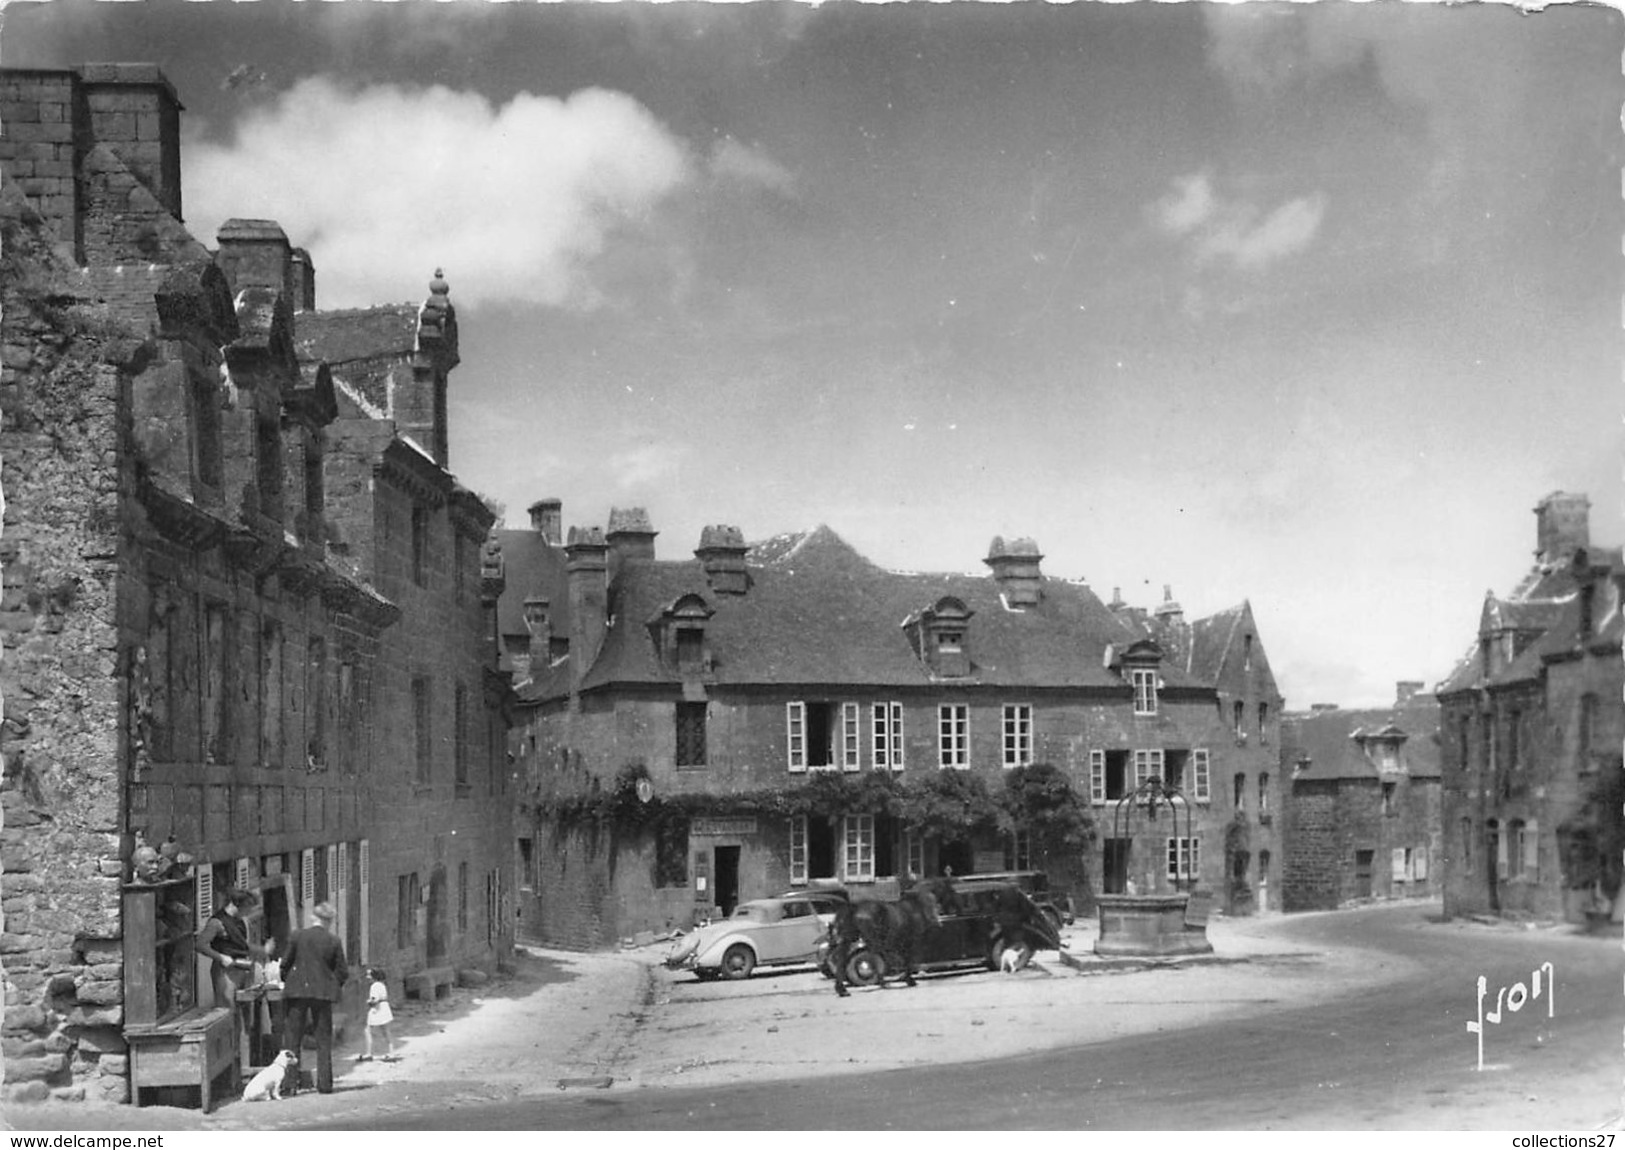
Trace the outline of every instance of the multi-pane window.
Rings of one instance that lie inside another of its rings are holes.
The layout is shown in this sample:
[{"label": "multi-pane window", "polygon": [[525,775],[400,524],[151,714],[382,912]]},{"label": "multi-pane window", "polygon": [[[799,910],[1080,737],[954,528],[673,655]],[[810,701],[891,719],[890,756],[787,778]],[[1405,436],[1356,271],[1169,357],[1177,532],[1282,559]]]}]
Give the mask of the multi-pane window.
[{"label": "multi-pane window", "polygon": [[860,706],[856,703],[843,703],[841,709],[841,764],[844,771],[856,771],[860,769],[861,742],[860,729]]},{"label": "multi-pane window", "polygon": [[1200,803],[1209,803],[1211,798],[1210,763],[1209,751],[1204,748],[1197,748],[1192,751],[1193,777],[1192,781],[1193,801]]},{"label": "multi-pane window", "polygon": [[865,814],[847,816],[843,819],[844,829],[844,877],[848,880],[872,880],[875,876],[875,837],[874,816]]},{"label": "multi-pane window", "polygon": [[675,731],[676,741],[675,764],[680,767],[697,767],[707,765],[707,704],[703,702],[677,702],[675,710]]},{"label": "multi-pane window", "polygon": [[968,704],[944,704],[939,706],[939,767],[946,769],[967,769],[969,765],[968,746]]},{"label": "multi-pane window", "polygon": [[1092,804],[1104,804],[1107,800],[1107,793],[1105,751],[1093,748],[1090,752],[1090,800]]},{"label": "multi-pane window", "polygon": [[1133,668],[1130,673],[1134,694],[1134,714],[1139,715],[1153,715],[1157,713],[1157,671],[1153,668]]},{"label": "multi-pane window", "polygon": [[787,741],[789,770],[799,772],[811,769],[830,769],[845,765],[846,769],[856,770],[859,756],[858,727],[858,704],[837,704],[830,702],[795,702],[787,703]]},{"label": "multi-pane window", "polygon": [[787,735],[788,769],[793,772],[802,772],[807,769],[806,704],[799,702],[791,702],[786,704],[787,722]]},{"label": "multi-pane window", "polygon": [[924,840],[922,836],[916,835],[908,835],[906,842],[906,863],[907,873],[913,876],[923,876],[925,872],[925,863]]},{"label": "multi-pane window", "polygon": [[795,816],[790,821],[790,880],[792,884],[800,885],[807,883],[809,874],[808,857],[808,826],[806,816]]},{"label": "multi-pane window", "polygon": [[1167,850],[1167,878],[1171,881],[1180,881],[1197,878],[1199,871],[1199,855],[1200,839],[1196,837],[1171,837],[1166,840]]},{"label": "multi-pane window", "polygon": [[1133,753],[1133,778],[1135,790],[1143,785],[1152,777],[1162,778],[1164,770],[1164,754],[1162,749],[1135,749]]},{"label": "multi-pane window", "polygon": [[1006,769],[1031,764],[1033,755],[1032,707],[1027,704],[1006,704],[1003,709],[1003,764]]},{"label": "multi-pane window", "polygon": [[872,708],[872,740],[873,766],[878,769],[902,770],[904,766],[903,739],[903,709],[900,703],[875,703]]}]

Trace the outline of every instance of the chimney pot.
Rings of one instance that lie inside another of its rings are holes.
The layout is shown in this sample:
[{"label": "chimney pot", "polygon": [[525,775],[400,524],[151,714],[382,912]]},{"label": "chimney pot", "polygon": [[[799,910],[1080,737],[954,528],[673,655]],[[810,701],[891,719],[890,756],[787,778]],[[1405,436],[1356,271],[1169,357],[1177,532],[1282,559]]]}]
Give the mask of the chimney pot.
[{"label": "chimney pot", "polygon": [[693,552],[702,565],[710,588],[718,594],[744,594],[748,591],[750,580],[745,560],[747,549],[742,532],[737,526],[711,525],[703,528],[699,547]]},{"label": "chimney pot", "polygon": [[548,545],[555,547],[561,546],[563,541],[562,528],[562,501],[556,498],[545,498],[532,504],[527,508],[532,530],[540,534]]},{"label": "chimney pot", "polygon": [[1002,536],[995,536],[989,545],[989,552],[984,562],[990,569],[1008,605],[1014,608],[1023,608],[1037,605],[1042,595],[1041,552],[1032,538],[1019,538],[1006,542]]},{"label": "chimney pot", "polygon": [[622,561],[629,559],[655,559],[654,540],[658,533],[653,529],[645,508],[612,508],[606,538],[617,560]]}]

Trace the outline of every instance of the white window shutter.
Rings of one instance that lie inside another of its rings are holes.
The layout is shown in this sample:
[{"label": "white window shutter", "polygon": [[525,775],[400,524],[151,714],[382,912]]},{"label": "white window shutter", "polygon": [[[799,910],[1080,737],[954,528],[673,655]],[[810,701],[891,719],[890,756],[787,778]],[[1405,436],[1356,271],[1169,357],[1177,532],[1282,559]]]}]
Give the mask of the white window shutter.
[{"label": "white window shutter", "polygon": [[1396,882],[1403,882],[1405,878],[1405,848],[1392,848],[1391,853],[1391,881]]},{"label": "white window shutter", "polygon": [[1538,824],[1533,819],[1526,823],[1523,833],[1523,873],[1529,882],[1538,882],[1538,845],[1539,841]]},{"label": "white window shutter", "polygon": [[364,965],[370,960],[369,931],[370,921],[369,917],[370,901],[369,889],[370,877],[369,841],[364,839],[358,845],[359,890],[360,948],[359,961]]},{"label": "white window shutter", "polygon": [[1194,777],[1194,800],[1201,803],[1210,803],[1210,770],[1209,751],[1204,748],[1198,748],[1193,751]]},{"label": "white window shutter", "polygon": [[314,849],[307,848],[301,852],[301,872],[300,876],[301,890],[301,902],[307,914],[315,903],[315,882]]},{"label": "white window shutter", "polygon": [[349,844],[341,842],[329,848],[332,853],[329,872],[329,884],[336,910],[339,927],[338,934],[341,939],[348,939],[348,933],[350,902],[348,877]]},{"label": "white window shutter", "polygon": [[804,773],[807,768],[805,734],[805,703],[797,701],[786,703],[788,762],[788,770],[793,773]]},{"label": "white window shutter", "polygon": [[1106,785],[1105,754],[1104,750],[1092,749],[1089,753],[1090,787],[1090,800],[1092,804],[1100,805],[1106,803]]},{"label": "white window shutter", "polygon": [[1415,878],[1419,881],[1426,881],[1428,877],[1428,848],[1424,846],[1415,849],[1414,856],[1414,868]]},{"label": "white window shutter", "polygon": [[194,866],[197,929],[202,929],[214,911],[213,888],[213,874],[211,864],[201,863]]},{"label": "white window shutter", "polygon": [[842,765],[845,772],[857,772],[860,768],[861,762],[860,707],[856,702],[842,703]]},{"label": "white window shutter", "polygon": [[248,889],[250,885],[250,863],[247,857],[235,860],[235,874],[234,885],[240,889]]},{"label": "white window shutter", "polygon": [[903,707],[901,703],[895,702],[890,704],[891,710],[891,766],[894,771],[900,771],[904,769]]},{"label": "white window shutter", "polygon": [[808,880],[807,823],[806,816],[793,816],[790,821],[790,880],[793,886],[805,884]]}]

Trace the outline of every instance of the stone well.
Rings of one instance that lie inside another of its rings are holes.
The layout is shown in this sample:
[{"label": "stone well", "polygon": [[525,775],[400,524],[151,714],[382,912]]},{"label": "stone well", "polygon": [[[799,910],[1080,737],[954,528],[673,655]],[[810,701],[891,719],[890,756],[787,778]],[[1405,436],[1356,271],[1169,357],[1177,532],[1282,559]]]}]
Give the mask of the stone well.
[{"label": "stone well", "polygon": [[1155,895],[1105,894],[1097,897],[1100,930],[1094,949],[1096,954],[1108,957],[1131,956],[1166,956],[1211,953],[1214,949],[1206,934],[1205,914],[1199,922],[1187,923],[1187,911],[1191,896],[1189,892]]}]

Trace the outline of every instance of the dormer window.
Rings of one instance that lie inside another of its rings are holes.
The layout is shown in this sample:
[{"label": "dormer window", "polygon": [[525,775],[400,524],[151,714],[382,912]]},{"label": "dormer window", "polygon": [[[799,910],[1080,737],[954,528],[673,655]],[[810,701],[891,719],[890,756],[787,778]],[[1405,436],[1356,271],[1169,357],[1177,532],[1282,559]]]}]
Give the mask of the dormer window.
[{"label": "dormer window", "polygon": [[1129,671],[1134,692],[1134,714],[1139,715],[1153,715],[1157,713],[1157,674],[1155,668],[1134,668]]},{"label": "dormer window", "polygon": [[917,612],[906,620],[903,626],[912,648],[933,676],[950,678],[970,675],[971,661],[967,644],[968,624],[973,614],[960,599],[946,595],[932,606]]},{"label": "dormer window", "polygon": [[1386,776],[1394,776],[1406,772],[1402,754],[1402,746],[1408,736],[1396,725],[1391,723],[1378,731],[1370,734],[1358,729],[1351,736],[1380,774]]},{"label": "dormer window", "polygon": [[699,594],[688,594],[677,599],[648,625],[661,663],[668,671],[685,677],[702,675],[711,671],[712,657],[706,639],[706,628],[714,612]]}]

